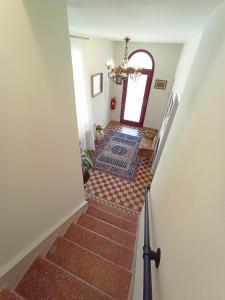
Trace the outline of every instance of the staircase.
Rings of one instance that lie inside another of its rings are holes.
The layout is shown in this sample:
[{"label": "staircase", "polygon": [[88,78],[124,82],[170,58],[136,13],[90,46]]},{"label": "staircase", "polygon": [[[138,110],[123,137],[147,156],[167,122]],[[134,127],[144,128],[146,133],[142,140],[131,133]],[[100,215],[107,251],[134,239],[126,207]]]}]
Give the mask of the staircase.
[{"label": "staircase", "polygon": [[88,202],[88,208],[86,212],[81,215],[76,224],[72,223],[63,237],[58,237],[50,249],[45,257],[37,257],[17,286],[15,291],[10,291],[5,289],[0,292],[0,300],[5,299],[12,300],[16,299],[37,300],[51,299],[58,300],[66,299],[70,300],[77,299],[100,299],[128,299],[131,285],[133,266],[137,226],[138,217],[116,207],[109,206],[96,201],[91,198]]}]

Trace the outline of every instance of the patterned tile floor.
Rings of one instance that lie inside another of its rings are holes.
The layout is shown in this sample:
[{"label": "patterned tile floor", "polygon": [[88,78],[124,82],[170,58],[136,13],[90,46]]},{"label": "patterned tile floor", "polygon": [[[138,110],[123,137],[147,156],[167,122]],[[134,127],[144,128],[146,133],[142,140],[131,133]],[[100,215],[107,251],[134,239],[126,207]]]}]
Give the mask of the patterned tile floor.
[{"label": "patterned tile floor", "polygon": [[[130,181],[113,175],[109,173],[98,170],[94,170],[91,174],[91,176],[85,188],[87,198],[94,198],[100,201],[110,202],[123,207],[134,212],[140,212],[143,206],[144,200],[144,190],[146,186],[150,185],[152,179],[150,175],[150,162],[149,158],[144,157],[140,157],[139,163],[137,169],[134,180]],[[148,132],[152,133],[157,134],[157,130],[148,128],[136,128],[128,126],[125,126],[117,122],[111,121],[104,132],[107,133],[111,131],[116,131],[123,132],[129,134],[136,134],[142,136],[143,133]]]}]

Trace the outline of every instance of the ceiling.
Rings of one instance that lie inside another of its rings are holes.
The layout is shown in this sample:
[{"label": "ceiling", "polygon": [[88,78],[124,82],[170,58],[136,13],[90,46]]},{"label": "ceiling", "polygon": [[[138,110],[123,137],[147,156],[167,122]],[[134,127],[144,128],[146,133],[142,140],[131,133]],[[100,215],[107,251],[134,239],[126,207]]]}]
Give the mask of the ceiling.
[{"label": "ceiling", "polygon": [[68,10],[70,31],[102,37],[114,40],[122,40],[126,34],[134,41],[145,42],[163,42],[182,43],[187,41],[197,34],[202,31],[207,21],[209,14],[224,0],[132,0],[67,0],[68,4]]}]

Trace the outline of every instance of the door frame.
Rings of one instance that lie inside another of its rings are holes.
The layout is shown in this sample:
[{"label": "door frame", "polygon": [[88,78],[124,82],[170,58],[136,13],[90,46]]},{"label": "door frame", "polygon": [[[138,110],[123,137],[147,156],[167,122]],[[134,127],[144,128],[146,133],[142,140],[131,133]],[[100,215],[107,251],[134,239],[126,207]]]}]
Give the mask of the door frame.
[{"label": "door frame", "polygon": [[[151,173],[153,176],[156,170],[160,159],[171,128],[175,116],[178,108],[179,104],[178,96],[172,92],[169,100],[167,106],[166,112],[165,112],[160,131],[159,131],[157,143],[158,143],[157,147],[154,149],[153,156],[153,160],[151,168]],[[170,106],[171,101],[172,102],[172,106]]]},{"label": "door frame", "polygon": [[144,122],[147,107],[151,89],[152,81],[154,73],[155,64],[153,56],[147,50],[141,49],[139,49],[134,51],[130,54],[128,58],[130,59],[133,55],[139,52],[144,52],[148,54],[152,61],[152,69],[142,69],[141,73],[148,76],[145,88],[145,92],[143,98],[143,103],[139,122],[130,121],[124,119],[124,115],[126,102],[127,89],[128,83],[129,78],[128,78],[123,81],[123,85],[122,100],[121,107],[120,122],[123,124],[135,126],[140,127],[142,127]]}]

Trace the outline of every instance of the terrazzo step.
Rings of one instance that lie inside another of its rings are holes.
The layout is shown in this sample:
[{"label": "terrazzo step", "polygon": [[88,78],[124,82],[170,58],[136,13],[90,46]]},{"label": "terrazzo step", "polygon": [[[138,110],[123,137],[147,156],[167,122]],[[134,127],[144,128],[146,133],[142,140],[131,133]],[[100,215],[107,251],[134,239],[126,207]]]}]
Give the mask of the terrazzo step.
[{"label": "terrazzo step", "polygon": [[85,228],[77,224],[72,223],[65,234],[65,237],[75,243],[95,253],[100,255],[105,258],[123,267],[128,270],[131,270],[132,266],[134,253],[132,250],[117,243]]},{"label": "terrazzo step", "polygon": [[57,238],[51,249],[49,251],[46,257],[56,264],[90,284],[95,287],[109,295],[118,299],[126,299],[128,295],[132,273],[124,269],[113,263],[106,260],[100,256],[93,253],[88,250],[73,243],[69,241],[64,238]]},{"label": "terrazzo step", "polygon": [[108,223],[122,229],[127,231],[135,235],[136,234],[137,226],[136,224],[122,218],[114,215],[102,210],[96,208],[91,206],[89,206],[86,212],[86,214],[88,214],[92,216]]},{"label": "terrazzo step", "polygon": [[94,198],[89,197],[87,200],[89,205],[95,207],[111,214],[113,214],[117,216],[132,222],[137,224],[138,220],[138,215],[135,213],[131,212],[125,208],[121,208],[121,207],[111,203],[105,202],[105,204],[96,200],[94,200]]},{"label": "terrazzo step", "polygon": [[103,236],[121,244],[122,245],[127,247],[133,250],[134,249],[135,241],[135,236],[117,227],[107,223],[92,216],[87,214],[81,214],[81,215],[77,223],[84,227],[89,229]]},{"label": "terrazzo step", "polygon": [[20,282],[16,289],[17,292],[28,300],[76,300],[78,299],[83,300],[87,300],[91,299],[96,300],[112,300],[112,298],[104,293],[89,285],[75,276],[67,272],[46,259],[38,257],[33,263],[29,269]]},{"label": "terrazzo step", "polygon": [[7,289],[4,289],[0,291],[0,300],[26,300],[23,298],[15,292],[13,291],[11,291]]}]

